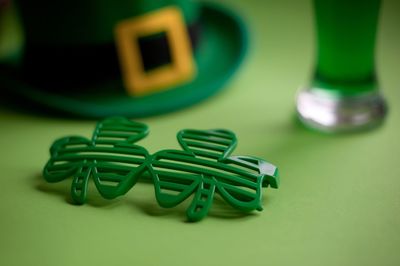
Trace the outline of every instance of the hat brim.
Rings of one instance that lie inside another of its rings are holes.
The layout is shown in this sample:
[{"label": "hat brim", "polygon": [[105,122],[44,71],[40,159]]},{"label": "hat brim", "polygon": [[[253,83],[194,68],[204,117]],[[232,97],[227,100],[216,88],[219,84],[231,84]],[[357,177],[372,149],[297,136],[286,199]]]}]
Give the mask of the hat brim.
[{"label": "hat brim", "polygon": [[201,19],[202,27],[202,39],[195,51],[195,59],[197,66],[197,76],[192,82],[167,90],[146,96],[140,97],[131,97],[126,94],[118,87],[122,86],[122,81],[118,81],[107,84],[101,84],[102,88],[98,93],[70,92],[66,91],[62,93],[58,91],[53,93],[32,86],[22,80],[14,79],[0,72],[0,84],[9,92],[24,100],[28,100],[43,108],[55,110],[74,115],[86,117],[96,118],[114,115],[121,115],[131,117],[140,117],[154,115],[168,112],[188,106],[205,99],[220,90],[237,69],[242,61],[247,48],[248,39],[246,30],[241,18],[228,10],[214,4],[207,3],[202,5]]}]

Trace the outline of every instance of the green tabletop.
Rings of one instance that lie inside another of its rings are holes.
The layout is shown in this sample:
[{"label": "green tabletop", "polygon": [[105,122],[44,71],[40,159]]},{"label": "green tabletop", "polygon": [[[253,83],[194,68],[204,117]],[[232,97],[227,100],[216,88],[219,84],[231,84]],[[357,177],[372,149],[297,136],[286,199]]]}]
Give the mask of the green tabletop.
[{"label": "green tabletop", "polygon": [[197,223],[186,223],[185,210],[189,202],[173,209],[163,209],[157,206],[152,184],[139,182],[128,194],[113,201],[103,201],[94,188],[90,191],[89,204],[82,206],[72,206],[69,194],[70,181],[47,185],[41,176],[41,170],[49,157],[48,150],[54,139],[70,134],[90,136],[96,121],[77,120],[52,116],[42,116],[20,112],[4,107],[0,108],[0,215],[0,265],[176,265],[400,265],[400,95],[400,15],[400,5],[394,1],[383,1],[378,37],[377,70],[381,86],[390,108],[386,123],[380,128],[372,131],[347,135],[327,135],[305,129],[294,120],[296,90],[307,83],[312,74],[314,51],[312,10],[310,1],[293,1],[221,0],[242,14],[250,27],[251,41],[249,54],[239,72],[223,92],[202,103],[178,112],[139,120],[150,125],[150,135],[140,143],[151,151],[178,147],[175,135],[181,128],[226,128],[236,132],[240,143],[235,153],[262,157],[280,167],[281,185],[279,190],[265,189],[263,200],[264,211],[243,215],[217,199],[208,217]]}]

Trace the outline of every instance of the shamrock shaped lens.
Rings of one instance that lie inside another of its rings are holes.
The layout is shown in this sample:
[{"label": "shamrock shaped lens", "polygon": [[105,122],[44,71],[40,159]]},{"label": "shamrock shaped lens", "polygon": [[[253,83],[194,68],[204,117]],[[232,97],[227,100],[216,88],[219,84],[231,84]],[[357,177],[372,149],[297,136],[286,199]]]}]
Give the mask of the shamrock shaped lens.
[{"label": "shamrock shaped lens", "polygon": [[124,118],[110,118],[98,123],[96,127],[91,140],[81,137],[74,136],[61,138],[54,143],[50,149],[51,157],[44,169],[43,174],[44,178],[49,182],[57,182],[72,176],[71,195],[73,200],[78,204],[82,204],[86,202],[89,177],[93,179],[97,189],[102,196],[107,199],[111,199],[124,194],[134,185],[145,168],[146,162],[149,156],[147,150],[140,146],[134,145],[135,142],[145,137],[148,133],[148,128],[146,125],[128,120]]},{"label": "shamrock shaped lens", "polygon": [[[273,187],[277,187],[278,183],[276,176],[276,167],[260,159],[241,156],[229,157],[237,144],[237,139],[233,132],[225,130],[183,130],[178,133],[178,141],[184,151],[174,150],[167,150],[156,153],[151,161],[151,165],[157,200],[162,207],[173,207],[180,203],[194,193],[192,202],[187,211],[187,218],[192,221],[198,221],[207,215],[212,203],[215,193],[220,194],[224,200],[234,207],[243,211],[262,210],[261,204],[262,186],[270,180]],[[266,165],[270,166],[271,171],[267,173],[263,172]]]}]

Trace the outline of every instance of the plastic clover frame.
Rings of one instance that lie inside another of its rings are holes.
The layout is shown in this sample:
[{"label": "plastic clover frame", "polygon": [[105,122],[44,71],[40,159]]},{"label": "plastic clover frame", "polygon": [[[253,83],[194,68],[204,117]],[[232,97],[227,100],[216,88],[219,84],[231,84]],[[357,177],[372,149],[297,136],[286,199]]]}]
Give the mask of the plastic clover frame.
[{"label": "plastic clover frame", "polygon": [[192,201],[186,213],[189,221],[198,221],[206,216],[212,204],[215,193],[220,194],[225,201],[234,207],[242,211],[262,210],[261,202],[262,196],[262,187],[278,188],[278,171],[275,166],[261,159],[248,156],[230,156],[238,143],[235,135],[232,131],[218,129],[212,130],[182,130],[177,134],[178,141],[183,150],[163,150],[150,155],[146,149],[134,144],[148,135],[148,127],[144,124],[117,117],[104,119],[97,124],[91,140],[77,136],[65,137],[55,141],[50,149],[51,157],[44,168],[43,175],[47,182],[57,182],[72,176],[71,197],[78,205],[86,202],[89,178],[92,178],[99,193],[106,199],[113,199],[128,192],[147,171],[150,175],[155,187],[155,196],[160,206],[168,208],[176,206],[194,194]]}]

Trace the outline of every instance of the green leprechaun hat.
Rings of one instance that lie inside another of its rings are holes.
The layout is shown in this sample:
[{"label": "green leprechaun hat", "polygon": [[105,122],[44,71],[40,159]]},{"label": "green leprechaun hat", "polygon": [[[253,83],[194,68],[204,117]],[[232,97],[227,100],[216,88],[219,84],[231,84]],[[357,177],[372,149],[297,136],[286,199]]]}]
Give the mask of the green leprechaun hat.
[{"label": "green leprechaun hat", "polygon": [[91,1],[63,0],[59,1],[40,0],[36,1],[19,1],[15,3],[20,16],[25,37],[24,47],[16,62],[0,61],[0,88],[6,92],[47,108],[85,117],[100,117],[112,115],[121,115],[137,117],[163,113],[187,106],[203,99],[218,91],[233,74],[242,61],[247,45],[246,31],[240,18],[231,12],[215,4],[182,0],[133,0],[109,1],[105,0]]}]

